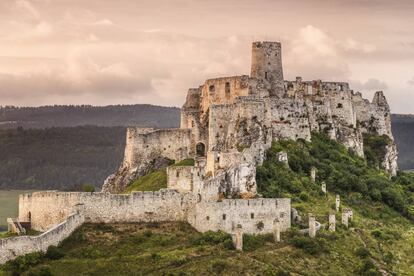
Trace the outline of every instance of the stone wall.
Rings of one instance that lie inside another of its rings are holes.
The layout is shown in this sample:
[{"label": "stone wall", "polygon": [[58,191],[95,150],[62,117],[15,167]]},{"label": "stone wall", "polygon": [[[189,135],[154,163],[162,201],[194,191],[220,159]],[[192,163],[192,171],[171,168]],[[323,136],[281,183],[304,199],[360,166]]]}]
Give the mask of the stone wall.
[{"label": "stone wall", "polygon": [[36,192],[32,194],[25,194],[20,196],[19,209],[19,217],[20,221],[30,221],[33,229],[39,231],[45,231],[65,220],[78,204],[83,204],[83,210],[86,221],[99,223],[124,222],[174,221],[185,221],[187,216],[188,208],[196,201],[196,196],[192,194],[181,194],[173,190],[164,189],[156,192],[135,192],[129,195],[102,193],[60,192]]},{"label": "stone wall", "polygon": [[204,232],[210,230],[216,231],[221,230],[230,233],[234,233],[235,228],[238,224],[242,225],[243,232],[252,234],[265,233],[272,233],[273,222],[277,217],[281,224],[281,230],[284,231],[289,228],[291,224],[290,215],[290,199],[284,199],[224,199],[219,202],[202,202],[196,205],[194,212],[189,218],[189,222],[199,231]]},{"label": "stone wall", "polygon": [[123,162],[118,171],[108,177],[105,181],[102,187],[103,192],[119,193],[124,191],[127,185],[138,178],[143,176],[153,170],[157,170],[166,167],[171,160],[179,161],[193,156],[195,148],[192,138],[192,134],[191,129],[164,129],[156,130],[136,128],[128,128],[127,133],[126,144]]},{"label": "stone wall", "polygon": [[201,111],[204,113],[209,109],[211,104],[230,104],[234,102],[240,96],[249,96],[249,76],[240,76],[226,77],[211,79],[207,80],[201,88]]},{"label": "stone wall", "polygon": [[22,236],[3,239],[0,239],[0,264],[4,264],[6,262],[15,258],[15,257],[24,255],[29,253],[41,251],[45,252],[49,246],[53,245],[56,246],[71,234],[72,234],[74,230],[84,223],[84,215],[72,212],[64,221],[42,234],[37,236]]},{"label": "stone wall", "polygon": [[178,161],[188,158],[190,153],[191,137],[191,131],[187,129],[162,129],[144,133],[140,132],[140,128],[128,128],[127,132],[126,151],[125,149],[124,165],[133,168],[141,165],[144,160],[151,159],[151,156],[155,158],[161,156]]}]

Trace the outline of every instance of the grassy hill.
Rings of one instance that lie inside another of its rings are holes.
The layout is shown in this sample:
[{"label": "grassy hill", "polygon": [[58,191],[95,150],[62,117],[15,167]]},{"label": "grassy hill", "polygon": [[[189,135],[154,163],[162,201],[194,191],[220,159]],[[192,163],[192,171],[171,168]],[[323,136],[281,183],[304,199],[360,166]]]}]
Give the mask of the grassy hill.
[{"label": "grassy hill", "polygon": [[[402,173],[390,180],[383,171],[375,169],[376,153],[380,152],[367,146],[365,150],[371,153],[372,159],[369,163],[347,151],[344,147],[322,135],[315,133],[311,143],[303,141],[282,141],[274,144],[267,154],[267,160],[258,170],[257,177],[259,192],[266,197],[287,196],[292,197],[292,206],[297,209],[302,217],[302,223],[292,225],[292,229],[282,235],[282,243],[273,243],[271,235],[244,235],[244,252],[238,252],[233,249],[229,235],[218,232],[199,233],[185,223],[115,224],[108,225],[88,224],[83,226],[57,248],[51,248],[47,254],[31,254],[11,262],[0,268],[6,273],[22,273],[28,275],[211,275],[381,275],[385,270],[391,275],[411,275],[414,270],[414,226],[412,213],[414,201],[414,174]],[[354,218],[348,230],[340,224],[341,215],[337,213],[337,230],[334,234],[322,229],[313,240],[299,233],[299,229],[306,227],[308,212],[315,214],[319,222],[326,225],[328,216],[334,209],[335,196],[338,192],[341,196],[342,208],[353,208]],[[281,150],[288,151],[289,167],[278,162],[276,155]],[[311,166],[318,168],[317,179],[314,184],[308,176]],[[322,181],[327,182],[328,196],[322,193],[320,187]]]}]

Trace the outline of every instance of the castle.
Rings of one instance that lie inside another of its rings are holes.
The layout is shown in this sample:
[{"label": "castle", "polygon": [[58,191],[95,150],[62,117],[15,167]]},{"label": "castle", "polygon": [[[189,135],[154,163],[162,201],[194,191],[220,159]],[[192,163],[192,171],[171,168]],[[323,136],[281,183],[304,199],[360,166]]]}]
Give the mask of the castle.
[{"label": "castle", "polygon": [[[18,223],[30,224],[33,229],[47,232],[35,238],[28,237],[23,240],[12,240],[0,241],[0,253],[4,256],[0,263],[29,251],[42,250],[68,236],[73,230],[84,222],[128,222],[187,221],[199,231],[220,230],[233,234],[241,229],[245,233],[270,233],[277,226],[279,232],[291,227],[291,207],[289,198],[261,198],[256,189],[256,167],[265,160],[265,154],[272,142],[281,139],[300,139],[311,140],[311,132],[324,132],[357,154],[363,156],[363,134],[387,135],[390,139],[382,164],[383,168],[394,176],[397,170],[397,153],[391,130],[390,109],[382,92],[376,92],[372,102],[363,99],[361,93],[352,91],[346,82],[303,81],[299,76],[295,81],[285,81],[283,76],[281,44],[277,42],[254,42],[252,46],[251,76],[239,76],[210,79],[198,88],[189,89],[186,100],[181,111],[181,127],[176,129],[156,129],[128,128],[124,160],[119,170],[104,182],[102,193],[85,193],[49,191],[20,195]],[[173,159],[176,163],[186,159],[194,159],[194,166],[167,166],[167,188],[156,192],[134,192],[130,195],[120,194],[129,183],[151,171],[165,166]],[[287,163],[288,156],[281,151],[279,161]]]}]

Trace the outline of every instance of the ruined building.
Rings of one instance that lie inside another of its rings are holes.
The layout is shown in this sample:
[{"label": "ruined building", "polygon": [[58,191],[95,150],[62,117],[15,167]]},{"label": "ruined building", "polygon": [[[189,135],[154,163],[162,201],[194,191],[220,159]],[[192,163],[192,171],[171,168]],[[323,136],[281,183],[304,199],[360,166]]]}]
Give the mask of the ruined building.
[{"label": "ruined building", "polygon": [[391,141],[387,148],[387,153],[382,163],[383,167],[392,175],[396,175],[397,165],[397,153],[391,130],[391,119],[390,110],[382,91],[376,92],[372,102],[362,98],[361,93],[352,91],[347,83],[341,82],[304,81],[298,76],[295,81],[285,81],[283,76],[281,44],[276,42],[254,42],[252,48],[251,75],[208,79],[201,87],[189,89],[186,100],[181,111],[181,125],[179,129],[164,129],[160,130],[133,128],[128,128],[125,156],[122,166],[116,174],[109,177],[103,187],[103,191],[112,192],[122,191],[130,182],[162,164],[168,159],[178,161],[188,158],[196,159],[196,167],[186,169],[185,175],[203,175],[202,181],[188,180],[184,186],[172,179],[172,168],[169,172],[169,187],[174,188],[178,185],[180,190],[191,191],[204,190],[196,183],[203,183],[223,174],[226,179],[214,192],[228,197],[238,194],[249,196],[255,196],[255,166],[263,162],[265,150],[270,147],[272,141],[280,139],[311,139],[311,131],[325,132],[333,139],[337,140],[360,156],[363,156],[363,133],[387,135]]},{"label": "ruined building", "polygon": [[[253,234],[286,231],[291,225],[291,207],[289,198],[273,199],[259,197],[256,188],[256,167],[264,161],[266,151],[273,141],[281,139],[300,139],[311,140],[311,132],[324,132],[358,154],[363,157],[363,134],[388,135],[390,141],[382,165],[393,176],[397,172],[397,153],[391,130],[390,109],[382,92],[377,92],[372,102],[362,98],[361,94],[350,90],[349,85],[343,82],[304,81],[299,77],[294,81],[285,81],[283,76],[281,44],[276,42],[255,42],[252,46],[251,75],[218,78],[207,80],[201,87],[189,89],[186,100],[181,111],[181,127],[176,129],[151,129],[129,128],[123,164],[117,172],[106,180],[101,193],[72,193],[51,191],[20,195],[18,223],[30,224],[33,229],[47,232],[37,237],[20,237],[0,241],[0,263],[31,251],[42,250],[66,237],[83,222],[124,222],[187,221],[199,231],[220,230],[230,233],[243,232]],[[120,194],[129,183],[151,171],[165,166],[173,160],[177,162],[186,159],[194,159],[194,166],[167,166],[167,188],[156,192],[134,192],[130,195]],[[279,155],[280,162],[288,162],[286,152]]]}]

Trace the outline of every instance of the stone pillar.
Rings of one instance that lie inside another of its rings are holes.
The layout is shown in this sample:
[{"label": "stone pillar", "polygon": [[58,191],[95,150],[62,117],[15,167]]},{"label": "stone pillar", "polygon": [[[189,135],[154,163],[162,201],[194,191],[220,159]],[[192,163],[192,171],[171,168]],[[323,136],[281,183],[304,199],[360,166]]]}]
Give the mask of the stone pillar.
[{"label": "stone pillar", "polygon": [[279,219],[275,219],[273,223],[273,235],[275,243],[280,242],[280,224]]},{"label": "stone pillar", "polygon": [[323,182],[321,184],[321,189],[324,194],[326,194],[327,193],[326,184],[327,183]]},{"label": "stone pillar", "polygon": [[353,219],[353,210],[351,209],[347,209],[348,217],[351,222]]},{"label": "stone pillar", "polygon": [[312,167],[311,170],[310,175],[312,183],[313,182],[317,181],[316,180],[316,173],[317,169],[314,167]]},{"label": "stone pillar", "polygon": [[283,163],[287,166],[289,166],[288,161],[288,156],[287,152],[283,151],[277,153],[277,157],[278,161]]},{"label": "stone pillar", "polygon": [[236,228],[235,234],[233,236],[232,234],[233,241],[234,247],[235,245],[236,250],[243,251],[243,233],[242,226],[239,224]]},{"label": "stone pillar", "polygon": [[336,230],[336,215],[334,214],[329,214],[329,220],[328,218],[329,224],[329,231],[331,232],[335,232]]},{"label": "stone pillar", "polygon": [[336,195],[336,200],[335,204],[336,212],[339,212],[340,204],[340,196],[338,195]]},{"label": "stone pillar", "polygon": [[342,212],[342,223],[347,229],[348,227],[348,217],[349,219],[348,214],[348,213],[349,212],[346,211]]},{"label": "stone pillar", "polygon": [[316,236],[316,219],[314,215],[310,213],[309,214],[309,235],[312,239],[313,238]]}]

